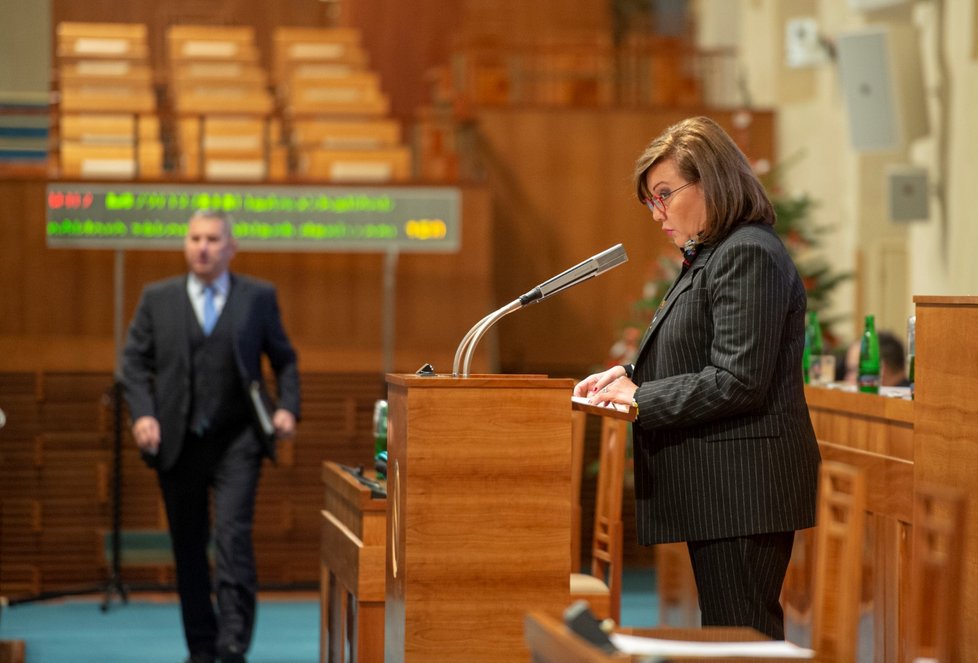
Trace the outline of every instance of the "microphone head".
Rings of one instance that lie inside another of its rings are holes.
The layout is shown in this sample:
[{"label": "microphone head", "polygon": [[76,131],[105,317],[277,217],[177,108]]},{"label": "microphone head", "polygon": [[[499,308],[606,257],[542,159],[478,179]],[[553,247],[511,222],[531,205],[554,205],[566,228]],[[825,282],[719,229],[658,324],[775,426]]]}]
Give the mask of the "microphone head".
[{"label": "microphone head", "polygon": [[597,264],[597,270],[596,275],[602,273],[627,261],[628,257],[622,244],[619,243],[600,253],[592,258]]},{"label": "microphone head", "polygon": [[604,272],[628,260],[621,243],[581,262],[560,274],[537,286],[535,290],[540,292],[538,296],[533,290],[519,299],[524,304],[542,300],[565,289]]}]

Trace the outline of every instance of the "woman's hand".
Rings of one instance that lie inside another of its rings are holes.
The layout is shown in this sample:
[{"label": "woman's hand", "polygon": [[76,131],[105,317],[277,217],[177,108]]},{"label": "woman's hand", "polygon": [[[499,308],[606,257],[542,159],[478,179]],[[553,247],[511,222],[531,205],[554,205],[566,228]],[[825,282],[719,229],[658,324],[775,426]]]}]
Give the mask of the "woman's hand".
[{"label": "woman's hand", "polygon": [[575,386],[574,396],[586,398],[593,404],[598,405],[615,402],[631,405],[637,386],[629,379],[625,378],[625,369],[621,366],[615,366],[603,372],[590,375]]}]

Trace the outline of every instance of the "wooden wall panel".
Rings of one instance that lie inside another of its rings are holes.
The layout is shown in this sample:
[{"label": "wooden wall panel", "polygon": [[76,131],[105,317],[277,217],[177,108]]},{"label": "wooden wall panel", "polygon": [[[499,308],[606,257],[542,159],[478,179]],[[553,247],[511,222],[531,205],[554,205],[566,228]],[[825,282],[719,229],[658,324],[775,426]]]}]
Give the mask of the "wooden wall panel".
[{"label": "wooden wall panel", "polygon": [[[101,385],[112,385],[112,373],[37,373],[0,373],[3,401],[20,401],[14,412],[35,411],[32,417],[12,416],[4,429],[0,461],[0,594],[16,598],[43,593],[89,588],[96,592],[108,578],[109,561],[103,547],[105,533],[112,531],[112,430],[104,424],[112,417],[77,417],[77,412],[101,409],[111,414],[101,395]],[[322,500],[321,468],[324,458],[348,465],[373,466],[372,412],[375,400],[386,395],[384,376],[379,373],[307,373],[303,373],[305,414],[294,442],[281,445],[278,464],[265,463],[256,506],[255,541],[260,581],[267,586],[314,586],[319,580],[320,511]],[[121,521],[123,530],[166,530],[166,524],[155,473],[144,465],[127,430],[122,438],[122,482]],[[165,566],[128,566],[123,550],[122,581],[127,584],[172,584],[172,569]],[[165,558],[166,549],[153,552]]]}]

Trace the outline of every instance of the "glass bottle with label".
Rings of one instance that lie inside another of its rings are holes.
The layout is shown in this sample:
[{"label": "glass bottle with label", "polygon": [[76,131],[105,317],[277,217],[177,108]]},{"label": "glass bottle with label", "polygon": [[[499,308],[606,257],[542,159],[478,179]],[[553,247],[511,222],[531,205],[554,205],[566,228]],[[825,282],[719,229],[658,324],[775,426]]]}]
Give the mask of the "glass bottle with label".
[{"label": "glass bottle with label", "polygon": [[[388,437],[388,402],[385,400],[376,400],[373,415],[374,458],[376,461],[383,455],[386,461],[386,456]],[[379,478],[385,478],[383,475]]]},{"label": "glass bottle with label", "polygon": [[879,342],[875,326],[875,320],[874,315],[866,315],[863,335],[860,342],[860,348],[858,378],[858,388],[860,392],[879,394],[881,365],[880,360]]}]

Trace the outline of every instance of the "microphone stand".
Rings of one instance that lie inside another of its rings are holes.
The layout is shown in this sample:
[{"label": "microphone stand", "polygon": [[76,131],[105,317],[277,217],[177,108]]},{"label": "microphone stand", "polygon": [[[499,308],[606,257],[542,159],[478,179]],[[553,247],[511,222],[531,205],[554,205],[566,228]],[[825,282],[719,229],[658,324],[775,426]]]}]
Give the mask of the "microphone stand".
[{"label": "microphone stand", "polygon": [[112,387],[112,396],[114,412],[113,425],[113,483],[111,549],[111,565],[109,578],[104,587],[104,597],[100,608],[103,613],[109,609],[113,595],[118,595],[123,604],[128,603],[128,591],[122,581],[121,574],[121,520],[122,478],[122,443],[123,431],[122,382],[116,375]]},{"label": "microphone stand", "polygon": [[469,367],[476,346],[483,336],[494,324],[507,315],[525,306],[540,301],[561,291],[602,273],[627,261],[627,256],[621,244],[617,244],[548,280],[506,305],[484,317],[465,334],[456,351],[453,363],[453,377],[469,377]]},{"label": "microphone stand", "polygon": [[505,316],[523,307],[523,303],[519,298],[486,316],[470,329],[460,343],[455,354],[453,365],[453,377],[459,377],[460,359],[462,368],[462,377],[468,377],[471,359],[477,344],[492,325]]},{"label": "microphone stand", "polygon": [[113,331],[115,348],[116,368],[113,374],[113,381],[111,393],[113,412],[113,483],[110,575],[104,587],[104,598],[100,607],[102,612],[106,612],[109,608],[114,595],[118,595],[123,604],[128,603],[128,591],[122,582],[121,567],[122,547],[121,543],[122,531],[122,476],[123,472],[122,451],[122,440],[124,432],[123,413],[122,353],[123,339],[123,320],[124,268],[125,252],[117,249],[115,257],[114,272],[115,291],[114,296],[114,314]]}]

